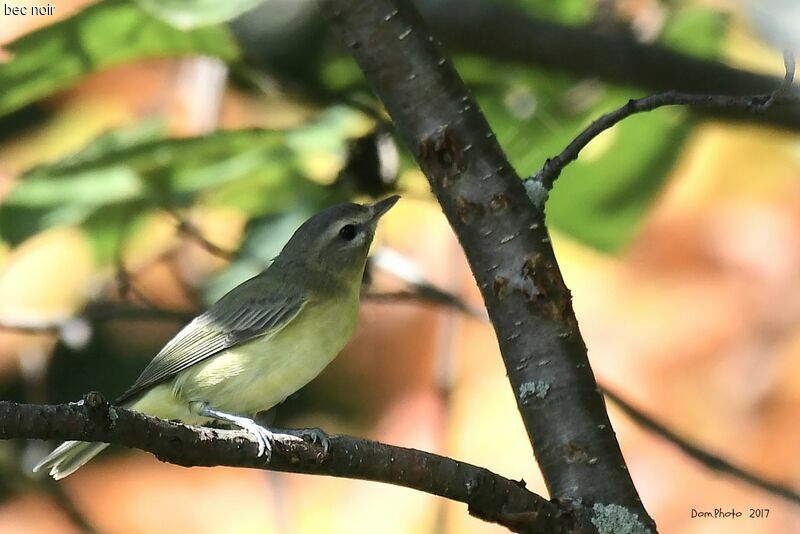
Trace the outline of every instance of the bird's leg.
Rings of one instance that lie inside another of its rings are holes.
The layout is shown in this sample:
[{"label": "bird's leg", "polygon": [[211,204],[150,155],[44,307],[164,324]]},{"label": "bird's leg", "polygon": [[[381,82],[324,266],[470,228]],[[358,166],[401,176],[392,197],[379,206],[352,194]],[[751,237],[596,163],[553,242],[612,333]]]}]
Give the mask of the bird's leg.
[{"label": "bird's leg", "polygon": [[269,461],[276,435],[265,427],[261,426],[253,420],[246,417],[230,414],[213,409],[205,402],[191,403],[192,407],[199,415],[230,423],[250,433],[256,441],[258,445],[258,456],[263,456]]}]

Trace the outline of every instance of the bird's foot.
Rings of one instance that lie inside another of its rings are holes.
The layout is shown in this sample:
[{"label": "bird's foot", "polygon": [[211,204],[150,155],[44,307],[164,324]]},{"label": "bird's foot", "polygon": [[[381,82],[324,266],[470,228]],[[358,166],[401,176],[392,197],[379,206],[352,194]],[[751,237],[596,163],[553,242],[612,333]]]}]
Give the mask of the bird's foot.
[{"label": "bird's foot", "polygon": [[256,442],[258,447],[257,452],[257,457],[263,457],[268,461],[270,460],[273,446],[276,439],[276,434],[249,418],[241,416],[230,414],[213,409],[206,403],[202,403],[197,411],[201,415],[229,423],[238,427],[250,434]]},{"label": "bird's foot", "polygon": [[324,454],[328,455],[331,443],[330,436],[321,429],[317,427],[313,428],[287,429],[282,432],[301,439],[312,444],[319,444],[323,449]]},{"label": "bird's foot", "polygon": [[267,462],[271,459],[272,450],[276,435],[266,428],[249,419],[245,419],[242,423],[234,423],[238,426],[250,434],[255,440],[258,446],[257,453],[257,457],[264,457]]}]

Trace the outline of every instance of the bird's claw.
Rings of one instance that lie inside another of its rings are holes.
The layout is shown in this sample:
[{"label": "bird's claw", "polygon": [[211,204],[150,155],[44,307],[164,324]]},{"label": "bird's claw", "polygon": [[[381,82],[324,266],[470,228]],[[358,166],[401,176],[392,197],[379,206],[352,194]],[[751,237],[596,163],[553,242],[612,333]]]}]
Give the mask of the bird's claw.
[{"label": "bird's claw", "polygon": [[266,461],[270,461],[274,442],[277,439],[275,434],[255,421],[246,417],[231,414],[214,409],[206,402],[195,401],[194,405],[196,410],[200,415],[228,423],[237,426],[248,433],[256,441],[258,448],[257,453],[257,457],[264,457]]},{"label": "bird's claw", "polygon": [[266,461],[270,461],[272,452],[273,444],[275,440],[275,435],[267,429],[253,422],[253,425],[249,425],[244,429],[249,432],[256,442],[258,447],[257,454],[258,457],[264,457]]},{"label": "bird's claw", "polygon": [[324,454],[327,455],[330,449],[331,440],[329,435],[319,428],[304,428],[300,429],[293,429],[286,432],[288,434],[299,438],[314,445],[318,444],[322,447]]}]

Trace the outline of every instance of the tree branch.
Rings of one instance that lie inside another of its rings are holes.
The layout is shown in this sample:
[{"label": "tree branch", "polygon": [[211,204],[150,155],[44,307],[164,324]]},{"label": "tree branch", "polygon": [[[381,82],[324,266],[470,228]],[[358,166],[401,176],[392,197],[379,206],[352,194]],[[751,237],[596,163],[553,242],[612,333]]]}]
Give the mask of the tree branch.
[{"label": "tree branch", "polygon": [[42,493],[51,499],[54,505],[58,507],[79,532],[86,534],[100,534],[91,522],[82,512],[62,485],[49,477],[37,477],[30,471],[24,458],[23,450],[19,448],[6,448],[0,458],[0,492],[4,499],[12,495],[23,496],[33,491]]},{"label": "tree branch", "polygon": [[694,108],[737,109],[754,113],[762,113],[776,105],[790,102],[796,104],[800,101],[800,96],[786,96],[792,85],[795,72],[795,63],[791,52],[785,52],[784,59],[786,73],[784,79],[773,92],[761,95],[743,96],[700,94],[688,94],[671,91],[642,98],[629,100],[625,105],[596,119],[575,138],[569,144],[560,154],[547,160],[543,166],[526,184],[529,192],[533,191],[532,200],[540,205],[545,197],[536,186],[540,186],[548,192],[565,167],[577,159],[581,150],[601,133],[634,114],[651,111],[661,107],[682,105]]},{"label": "tree branch", "polygon": [[588,362],[586,351],[571,304],[571,297],[558,268],[541,211],[532,210],[519,177],[510,165],[481,112],[413,6],[406,0],[318,0],[322,13],[329,19],[335,35],[350,50],[396,124],[399,133],[417,159],[461,243],[484,298],[522,418],[552,497],[556,500],[615,506],[638,518],[638,529],[656,530],[633,486]]},{"label": "tree branch", "polygon": [[485,313],[481,310],[474,308],[467,303],[448,292],[440,291],[432,286],[419,287],[415,287],[414,290],[405,290],[389,292],[368,292],[362,295],[362,299],[372,302],[379,303],[386,303],[409,302],[442,306],[464,314],[472,318],[485,321]]},{"label": "tree branch", "polygon": [[[45,493],[50,496],[53,500],[75,526],[84,534],[100,534],[98,530],[81,511],[63,486],[48,476],[47,478],[39,481],[43,487]],[[28,477],[32,477],[33,473],[28,473]]]},{"label": "tree branch", "polygon": [[235,260],[237,256],[237,252],[223,248],[209,241],[197,226],[190,221],[175,210],[169,209],[168,211],[176,221],[176,228],[178,232],[194,241],[210,254],[217,257],[230,262]]},{"label": "tree branch", "polygon": [[[89,305],[78,315],[43,319],[0,317],[0,330],[5,330],[31,334],[46,333],[59,335],[64,338],[70,338],[68,330],[72,328],[86,328],[103,322],[124,320],[143,321],[165,321],[185,323],[193,319],[199,312],[172,310],[156,307],[139,306],[113,302],[96,302]],[[486,320],[484,311],[477,309],[455,295],[428,284],[413,285],[409,290],[386,292],[362,292],[362,300],[383,304],[392,304],[400,302],[409,302],[422,305],[428,304],[448,308],[482,321]]]},{"label": "tree branch", "polygon": [[733,464],[726,459],[705,450],[686,439],[626,401],[614,392],[604,386],[603,391],[606,396],[637,424],[676,446],[685,454],[709,469],[726,474],[769,493],[785,499],[795,504],[800,504],[800,494],[792,489],[768,480]]},{"label": "tree branch", "polygon": [[514,531],[560,533],[575,532],[570,515],[563,509],[526,489],[523,482],[512,481],[482,468],[430,453],[344,436],[331,436],[330,450],[289,436],[277,442],[270,462],[257,455],[257,445],[248,434],[241,431],[194,427],[158,419],[133,411],[111,406],[98,393],[89,393],[84,402],[65,405],[37,405],[0,401],[0,439],[37,439],[94,441],[118,444],[151,452],[161,460],[183,466],[230,466],[361,479],[400,485],[467,504],[471,515],[505,526]]},{"label": "tree branch", "polygon": [[[485,0],[440,0],[436,2],[418,2],[433,28],[451,49],[560,71],[581,77],[597,77],[609,82],[636,86],[659,92],[674,90],[682,93],[748,95],[769,93],[780,84],[780,78],[733,68],[721,62],[691,56],[654,44],[644,44],[627,35],[612,35],[581,27],[571,27],[534,17],[522,9]],[[714,116],[729,119],[752,121],[800,130],[800,108],[774,109],[754,115],[739,107],[707,107],[695,109]],[[794,87],[785,96],[800,96],[800,90]]]},{"label": "tree branch", "polygon": [[118,320],[131,320],[189,322],[196,314],[189,312],[171,310],[155,307],[148,307],[112,302],[97,302],[89,304],[79,315],[42,319],[0,317],[0,329],[28,333],[47,333],[58,334],[64,337],[66,329],[88,322],[92,324]]}]

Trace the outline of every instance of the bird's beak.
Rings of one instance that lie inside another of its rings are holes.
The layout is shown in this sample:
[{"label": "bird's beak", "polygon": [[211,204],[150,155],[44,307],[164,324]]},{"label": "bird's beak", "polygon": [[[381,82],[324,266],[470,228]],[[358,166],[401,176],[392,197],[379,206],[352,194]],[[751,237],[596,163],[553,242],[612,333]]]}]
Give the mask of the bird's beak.
[{"label": "bird's beak", "polygon": [[396,204],[396,202],[400,199],[400,195],[394,195],[370,205],[372,212],[372,216],[371,221],[373,224],[377,223],[378,219],[383,215]]}]

